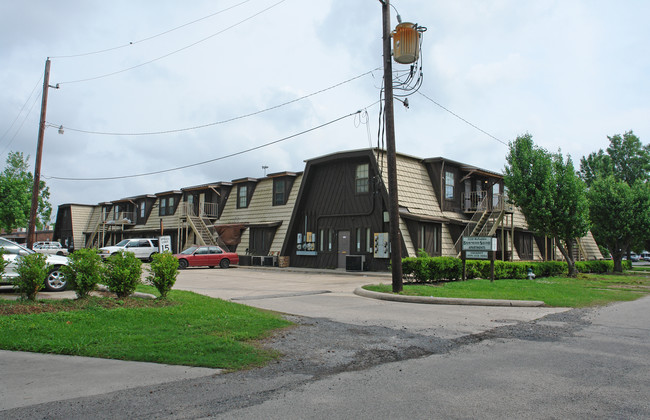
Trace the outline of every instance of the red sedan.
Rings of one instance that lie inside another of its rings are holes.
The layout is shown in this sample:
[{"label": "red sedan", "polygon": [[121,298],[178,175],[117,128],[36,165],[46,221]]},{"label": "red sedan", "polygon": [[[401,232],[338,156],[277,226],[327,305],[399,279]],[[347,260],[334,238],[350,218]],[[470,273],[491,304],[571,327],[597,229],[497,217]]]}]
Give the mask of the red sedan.
[{"label": "red sedan", "polygon": [[212,268],[218,265],[222,268],[228,268],[232,262],[232,264],[239,264],[239,257],[237,253],[227,252],[217,246],[193,246],[177,254],[173,255],[179,260],[179,268],[184,269],[190,266],[208,266]]}]

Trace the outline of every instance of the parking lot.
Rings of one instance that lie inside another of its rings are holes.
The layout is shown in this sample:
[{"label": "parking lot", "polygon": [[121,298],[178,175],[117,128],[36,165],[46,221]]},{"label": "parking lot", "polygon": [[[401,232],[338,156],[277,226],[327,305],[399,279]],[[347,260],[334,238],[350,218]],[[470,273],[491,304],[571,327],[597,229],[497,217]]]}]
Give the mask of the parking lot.
[{"label": "parking lot", "polygon": [[361,297],[354,294],[356,288],[366,284],[391,283],[390,273],[349,273],[344,271],[328,270],[289,269],[239,267],[227,269],[194,268],[180,271],[174,289],[191,291],[212,297],[224,299],[264,309],[315,318],[322,318],[350,324],[380,326],[392,328],[407,328],[411,331],[443,338],[452,338],[485,331],[496,327],[539,318],[548,314],[565,311],[561,308],[520,308],[415,304],[384,301]]}]

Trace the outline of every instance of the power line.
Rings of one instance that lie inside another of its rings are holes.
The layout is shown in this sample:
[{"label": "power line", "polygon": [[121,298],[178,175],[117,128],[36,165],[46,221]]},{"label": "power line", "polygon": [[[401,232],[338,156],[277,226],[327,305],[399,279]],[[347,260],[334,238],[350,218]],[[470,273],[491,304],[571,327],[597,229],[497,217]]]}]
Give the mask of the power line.
[{"label": "power line", "polygon": [[59,177],[55,176],[43,176],[43,178],[55,180],[72,181],[102,181],[123,179],[148,176],[171,172],[189,168],[203,165],[243,154],[273,145],[299,136],[332,124],[344,119],[358,114],[363,111],[359,110],[358,111],[339,117],[333,120],[289,136],[247,149],[227,155],[195,163],[173,168],[150,172],[130,175],[108,177],[86,178]]},{"label": "power line", "polygon": [[215,33],[198,41],[176,50],[153,59],[124,69],[101,75],[93,77],[57,83],[60,85],[86,82],[101,79],[139,68],[175,54],[195,46],[223,33],[248,21],[262,14],[286,1],[287,0],[281,0],[276,3],[250,16]]},{"label": "power line", "polygon": [[69,55],[52,56],[53,59],[69,58],[73,58],[103,53],[120,49],[148,41],[167,34],[177,30],[196,23],[210,18],[235,8],[252,0],[244,0],[244,1],[229,7],[200,18],[176,27],[140,40],[130,42],[126,44],[95,51]]},{"label": "power line", "polygon": [[336,88],[370,74],[378,69],[374,69],[336,84],[320,90],[289,101],[261,110],[223,120],[185,128],[158,131],[130,133],[114,132],[104,132],[87,130],[67,127],[61,124],[47,123],[47,126],[57,128],[62,127],[66,130],[87,134],[100,135],[123,136],[142,136],[168,134],[200,129],[212,126],[223,124],[264,113],[305,99]]},{"label": "power line", "polygon": [[417,92],[421,95],[436,105],[449,113],[464,122],[472,127],[508,147],[508,144],[477,126],[445,107],[421,92]]},{"label": "power line", "polygon": [[20,125],[5,147],[0,155],[4,155],[4,154],[12,143],[15,138],[21,130],[23,126],[35,105],[41,97],[43,93],[39,93],[34,99],[29,109]]},{"label": "power line", "polygon": [[[40,76],[30,94],[22,106],[20,110],[10,125],[0,138],[0,142],[3,140],[12,128],[20,116],[36,90],[42,80],[43,76]],[[19,127],[18,132],[20,129]],[[30,110],[31,112],[31,107]],[[28,114],[29,116],[29,111]]]}]

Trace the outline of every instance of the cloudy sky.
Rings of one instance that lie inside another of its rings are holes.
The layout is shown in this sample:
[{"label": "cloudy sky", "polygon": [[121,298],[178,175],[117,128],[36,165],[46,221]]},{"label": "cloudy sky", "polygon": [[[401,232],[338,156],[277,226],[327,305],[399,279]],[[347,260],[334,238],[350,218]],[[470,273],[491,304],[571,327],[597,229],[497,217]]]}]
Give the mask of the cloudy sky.
[{"label": "cloudy sky", "polygon": [[[51,126],[45,133],[42,173],[51,190],[53,206],[69,202],[91,204],[212,182],[262,176],[266,173],[304,170],[304,160],[339,151],[377,146],[381,77],[381,6],[378,0],[312,0],[112,1],[31,0],[1,2],[0,13],[0,166],[10,151],[20,151],[35,158],[45,58],[51,57],[50,84],[61,88],[48,90],[47,123],[65,128],[62,136]],[[395,101],[397,151],[424,158],[440,156],[496,171],[502,171],[508,142],[528,131],[543,148],[572,155],[574,161],[609,144],[606,136],[633,130],[645,144],[650,141],[650,2],[643,0],[455,0],[392,0],[402,19],[427,27],[422,44],[423,83],[420,91],[409,97],[410,109]],[[409,68],[394,64],[394,71]],[[161,171],[153,176],[132,176]],[[185,166],[184,170],[164,171]]]}]

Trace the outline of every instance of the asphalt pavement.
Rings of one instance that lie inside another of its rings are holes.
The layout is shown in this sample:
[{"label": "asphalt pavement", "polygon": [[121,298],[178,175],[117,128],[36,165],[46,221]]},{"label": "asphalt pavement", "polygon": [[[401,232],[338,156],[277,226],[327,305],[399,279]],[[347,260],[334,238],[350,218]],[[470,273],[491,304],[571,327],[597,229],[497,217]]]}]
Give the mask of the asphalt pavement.
[{"label": "asphalt pavement", "polygon": [[[304,325],[319,324],[324,330],[330,327],[332,338],[318,345],[329,348],[333,358],[341,328],[349,337],[349,355],[336,354],[340,359],[332,359],[332,369],[363,363],[363,355],[354,348],[365,331],[392,338],[371,341],[366,355],[376,352],[382,355],[376,362],[385,361],[385,351],[396,351],[399,357],[412,357],[419,354],[408,341],[416,338],[422,342],[422,354],[431,351],[424,348],[470,336],[564,312],[562,308],[428,305],[370,299],[353,294],[356,288],[369,283],[390,283],[390,276],[385,274],[233,268],[229,270],[198,268],[185,270],[180,273],[175,288],[192,291],[216,298],[226,299],[256,307],[299,316],[296,320]],[[101,399],[116,393],[122,395],[129,390],[140,390],[158,386],[166,387],[194,380],[210,380],[220,374],[220,370],[66,356],[0,351],[0,370],[2,374],[0,385],[0,417],[21,417],[20,413],[39,412],[48,412],[48,403],[58,402],[57,408],[66,401],[75,402],[94,397]],[[307,338],[294,341],[294,350],[305,344]],[[323,359],[313,365],[327,365],[331,361]],[[278,348],[288,344],[279,339]],[[396,347],[386,350],[394,339]],[[305,352],[321,350],[306,347]],[[19,408],[31,408],[24,412]]]}]

